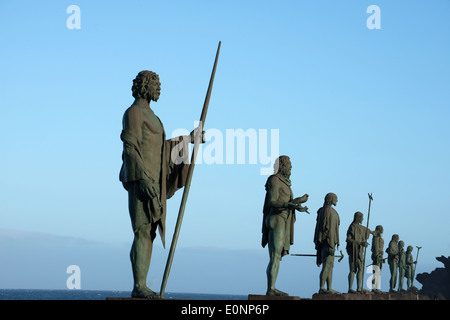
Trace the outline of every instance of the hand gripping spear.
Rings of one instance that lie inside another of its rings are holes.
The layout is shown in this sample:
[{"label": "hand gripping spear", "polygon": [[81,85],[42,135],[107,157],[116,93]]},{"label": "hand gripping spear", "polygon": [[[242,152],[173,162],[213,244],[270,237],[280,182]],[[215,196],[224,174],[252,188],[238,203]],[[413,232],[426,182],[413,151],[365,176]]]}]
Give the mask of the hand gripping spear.
[{"label": "hand gripping spear", "polygon": [[189,191],[193,173],[197,154],[200,141],[202,134],[212,89],[221,44],[220,40],[218,46],[218,47],[212,72],[210,80],[208,89],[201,114],[199,127],[194,140],[194,146],[190,164],[184,189],[181,203],[179,211],[175,229],[165,269],[162,283],[160,291],[160,297],[163,298],[165,288],[173,259],[175,249],[180,231],[182,221]]}]

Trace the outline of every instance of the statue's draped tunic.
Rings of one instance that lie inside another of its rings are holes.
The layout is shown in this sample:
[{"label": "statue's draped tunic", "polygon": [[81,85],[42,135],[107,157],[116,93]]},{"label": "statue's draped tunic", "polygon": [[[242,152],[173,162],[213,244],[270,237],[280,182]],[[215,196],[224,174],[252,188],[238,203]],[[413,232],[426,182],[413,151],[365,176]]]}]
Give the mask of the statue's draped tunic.
[{"label": "statue's draped tunic", "polygon": [[382,265],[382,260],[384,244],[384,239],[380,236],[374,236],[373,239],[371,249],[372,253],[371,257],[373,262],[373,264],[378,265],[381,269]]},{"label": "statue's draped tunic", "polygon": [[[279,173],[269,176],[265,185],[266,193],[263,209],[262,234],[262,247],[267,246],[269,234],[269,229],[267,221],[272,215],[278,215],[284,219],[285,223],[285,240],[282,255],[285,255],[289,253],[290,245],[294,244],[294,224],[296,220],[295,209],[281,208],[276,208],[271,206],[269,202],[274,201],[284,203],[289,202],[293,200],[293,194],[291,188],[291,183],[289,179],[284,177]],[[275,193],[278,193],[278,198],[274,199]]]},{"label": "statue's draped tunic", "polygon": [[393,240],[392,239],[389,243],[387,250],[386,248],[386,252],[388,255],[388,263],[397,263],[398,261],[398,257],[399,251],[398,244]]},{"label": "statue's draped tunic", "polygon": [[[155,196],[152,200],[139,197],[135,191],[133,197],[137,197],[136,201],[142,201],[142,206],[137,209],[140,212],[130,212],[130,215],[139,215],[138,219],[132,221],[134,232],[138,229],[142,223],[146,223],[157,224],[158,229],[163,245],[165,246],[166,200],[172,197],[174,193],[185,185],[189,164],[174,164],[171,158],[172,153],[178,152],[176,148],[181,151],[180,155],[182,155],[182,150],[187,150],[187,139],[182,139],[176,138],[167,140],[162,123],[156,115],[161,128],[160,132],[162,145],[153,145],[150,143],[151,139],[146,139],[144,135],[154,134],[145,128],[144,122],[149,120],[144,112],[139,113],[139,119],[133,123],[127,122],[128,114],[132,108],[137,108],[136,106],[132,106],[125,111],[123,123],[123,129],[120,137],[123,142],[123,151],[122,155],[123,163],[120,172],[119,178],[129,193],[134,191],[133,185],[142,179],[149,179],[154,181],[160,201]],[[155,168],[155,164],[150,161],[149,153],[155,153],[160,154],[161,159],[159,168]],[[183,143],[183,147],[180,147],[180,143]]]},{"label": "statue's draped tunic", "polygon": [[414,262],[413,257],[410,251],[407,251],[406,255],[406,259],[405,274],[406,277],[411,279],[414,275],[413,270],[414,272],[413,266]]},{"label": "statue's draped tunic", "polygon": [[317,265],[319,266],[322,262],[322,250],[325,249],[332,248],[334,249],[336,245],[339,245],[339,231],[340,219],[338,214],[336,210],[329,205],[325,205],[317,211],[316,227],[314,237],[314,241],[317,254]]},{"label": "statue's draped tunic", "polygon": [[367,228],[356,222],[353,222],[349,227],[347,231],[347,240],[346,250],[353,263],[352,265],[353,269],[352,271],[356,272],[356,268],[364,259],[364,246],[360,243],[366,241],[369,237],[369,231]]}]

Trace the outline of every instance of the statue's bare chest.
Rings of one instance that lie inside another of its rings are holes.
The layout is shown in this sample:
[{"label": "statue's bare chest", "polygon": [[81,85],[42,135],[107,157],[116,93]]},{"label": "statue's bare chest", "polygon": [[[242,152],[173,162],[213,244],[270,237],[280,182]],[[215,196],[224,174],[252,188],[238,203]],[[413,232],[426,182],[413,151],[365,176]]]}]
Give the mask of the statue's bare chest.
[{"label": "statue's bare chest", "polygon": [[145,119],[143,122],[143,126],[142,128],[144,136],[149,135],[161,135],[164,131],[162,124],[159,118],[151,111],[146,111],[144,114]]}]

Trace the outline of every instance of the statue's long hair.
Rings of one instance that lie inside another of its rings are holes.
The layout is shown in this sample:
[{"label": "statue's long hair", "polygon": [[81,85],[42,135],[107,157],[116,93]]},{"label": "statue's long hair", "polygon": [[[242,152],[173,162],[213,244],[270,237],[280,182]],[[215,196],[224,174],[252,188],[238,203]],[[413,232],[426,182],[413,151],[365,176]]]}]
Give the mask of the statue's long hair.
[{"label": "statue's long hair", "polygon": [[353,222],[355,222],[360,215],[362,217],[363,215],[364,214],[358,211],[356,213],[355,211]]},{"label": "statue's long hair", "polygon": [[337,198],[337,195],[333,193],[329,193],[325,196],[324,201],[324,206],[331,205],[333,201],[333,200]]},{"label": "statue's long hair", "polygon": [[274,174],[278,173],[279,172],[284,176],[288,176],[288,173],[287,164],[290,159],[288,156],[282,155],[284,156],[280,156],[275,160],[274,167]]}]

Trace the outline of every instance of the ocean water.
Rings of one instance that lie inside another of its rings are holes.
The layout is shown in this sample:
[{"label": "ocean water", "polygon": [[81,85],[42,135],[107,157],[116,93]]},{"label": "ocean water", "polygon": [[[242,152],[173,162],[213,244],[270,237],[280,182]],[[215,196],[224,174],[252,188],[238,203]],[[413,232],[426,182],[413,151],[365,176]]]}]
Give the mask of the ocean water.
[{"label": "ocean water", "polygon": [[[106,300],[107,297],[131,297],[131,291],[112,291],[90,290],[55,290],[33,289],[0,289],[0,300]],[[164,295],[165,299],[177,299],[200,300],[246,300],[249,298],[244,295],[210,294],[192,293],[174,293],[166,292]]]}]

